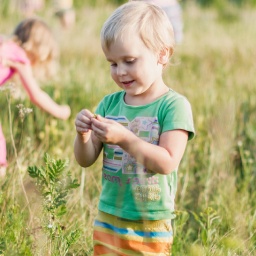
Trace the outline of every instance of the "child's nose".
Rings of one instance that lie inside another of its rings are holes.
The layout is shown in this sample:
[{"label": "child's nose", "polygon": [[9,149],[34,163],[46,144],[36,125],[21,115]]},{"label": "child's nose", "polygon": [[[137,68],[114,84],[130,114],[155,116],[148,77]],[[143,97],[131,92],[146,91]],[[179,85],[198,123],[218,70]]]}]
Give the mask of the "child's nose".
[{"label": "child's nose", "polygon": [[123,65],[119,65],[117,68],[117,74],[118,76],[122,76],[126,74],[126,70],[124,66]]}]

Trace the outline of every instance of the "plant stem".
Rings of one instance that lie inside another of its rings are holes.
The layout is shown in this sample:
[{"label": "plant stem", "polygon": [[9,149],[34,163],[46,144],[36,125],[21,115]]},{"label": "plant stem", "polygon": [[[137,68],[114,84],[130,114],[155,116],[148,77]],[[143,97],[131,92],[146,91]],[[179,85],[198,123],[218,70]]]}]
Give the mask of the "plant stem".
[{"label": "plant stem", "polygon": [[21,176],[21,169],[16,148],[13,133],[12,126],[11,119],[12,121],[12,116],[10,100],[8,93],[7,95],[8,111],[9,119],[9,123],[11,139],[12,145],[14,150],[16,165],[17,163],[19,178],[20,182],[27,204],[30,215],[30,218],[29,225],[31,224],[32,214],[31,208],[30,207],[29,202],[26,191],[24,186],[22,174]]}]

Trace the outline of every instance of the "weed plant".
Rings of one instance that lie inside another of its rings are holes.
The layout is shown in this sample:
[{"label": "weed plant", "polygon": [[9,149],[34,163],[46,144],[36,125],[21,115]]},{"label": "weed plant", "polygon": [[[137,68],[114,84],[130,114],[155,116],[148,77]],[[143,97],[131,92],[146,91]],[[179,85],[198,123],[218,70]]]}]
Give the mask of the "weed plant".
[{"label": "weed plant", "polygon": [[[173,256],[228,256],[239,255],[256,256],[256,143],[256,93],[255,62],[256,28],[255,24],[256,10],[248,7],[248,3],[236,5],[224,0],[203,9],[193,1],[183,1],[184,33],[183,43],[177,46],[170,65],[164,72],[165,81],[170,87],[186,96],[192,104],[197,137],[189,143],[179,169],[179,181],[176,202],[177,217],[174,222],[174,235]],[[42,192],[38,191],[33,179],[27,170],[29,166],[44,166],[43,160],[46,152],[54,159],[68,159],[72,177],[76,178],[80,184],[78,188],[69,190],[69,196],[65,199],[66,213],[53,219],[65,227],[68,234],[79,227],[80,233],[69,248],[67,255],[92,255],[92,224],[97,211],[98,198],[101,187],[101,158],[91,167],[84,169],[76,163],[73,153],[73,143],[75,135],[74,120],[77,112],[84,107],[93,111],[104,95],[118,90],[109,74],[109,67],[101,51],[99,37],[100,29],[104,21],[116,6],[110,1],[97,1],[92,4],[87,1],[77,1],[77,24],[70,30],[62,30],[58,21],[49,9],[43,10],[40,14],[51,26],[61,47],[61,52],[59,76],[42,84],[44,88],[57,102],[70,104],[73,116],[67,121],[57,120],[33,106],[25,95],[21,93],[17,96],[20,86],[16,81],[11,87],[0,91],[0,116],[3,129],[7,142],[9,164],[6,177],[1,183],[0,198],[0,254],[9,255],[56,255],[57,249],[53,245],[49,251],[43,249],[47,241],[54,243],[59,239],[64,244],[66,239],[58,228],[55,234],[37,227],[47,227],[53,213],[47,212],[42,197]],[[0,12],[9,14],[0,16],[0,29],[2,34],[9,34],[22,16],[18,13],[10,15],[6,6],[0,5]],[[20,103],[24,109],[32,109],[31,113],[26,113],[25,117],[20,118]],[[47,225],[41,222],[48,213]],[[58,188],[56,183],[53,188]]]},{"label": "weed plant", "polygon": [[56,255],[67,255],[72,244],[74,244],[80,235],[80,229],[75,229],[68,232],[66,230],[67,228],[64,223],[63,217],[68,211],[66,204],[68,195],[71,189],[76,189],[79,185],[76,179],[72,180],[70,172],[65,172],[65,170],[68,165],[68,160],[58,160],[52,159],[48,154],[44,154],[44,160],[45,166],[41,167],[33,166],[28,167],[29,176],[35,179],[37,189],[38,189],[42,198],[42,225],[40,226],[47,235],[46,247],[43,254]]}]

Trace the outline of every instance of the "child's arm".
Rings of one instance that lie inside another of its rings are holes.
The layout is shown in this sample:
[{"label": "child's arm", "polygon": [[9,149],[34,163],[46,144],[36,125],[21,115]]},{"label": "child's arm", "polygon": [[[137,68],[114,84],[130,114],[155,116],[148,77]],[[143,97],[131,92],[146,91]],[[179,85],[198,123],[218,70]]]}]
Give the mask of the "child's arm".
[{"label": "child's arm", "polygon": [[83,167],[87,167],[91,165],[95,162],[99,155],[101,151],[102,147],[102,142],[96,137],[95,137],[94,133],[91,129],[92,118],[93,119],[95,119],[95,116],[88,110],[83,110],[78,113],[78,114],[76,118],[75,123],[77,133],[74,144],[74,152],[77,162]]},{"label": "child's arm", "polygon": [[33,75],[31,66],[30,65],[12,61],[9,60],[5,62],[7,65],[16,70],[19,75],[25,90],[29,96],[32,103],[39,107],[50,114],[57,118],[63,119],[67,119],[70,115],[70,107],[66,105],[60,105],[53,101],[51,97],[40,88]]},{"label": "child's arm", "polygon": [[165,132],[160,135],[159,145],[155,145],[147,142],[141,139],[134,134],[123,126],[115,121],[106,119],[102,117],[98,116],[97,120],[93,118],[91,127],[94,132],[95,136],[101,141],[110,144],[115,144],[119,146],[133,157],[140,163],[142,164],[148,169],[154,172],[162,174],[168,174],[172,171],[177,168],[181,160],[185,150],[188,138],[188,132],[184,130],[174,130]]}]

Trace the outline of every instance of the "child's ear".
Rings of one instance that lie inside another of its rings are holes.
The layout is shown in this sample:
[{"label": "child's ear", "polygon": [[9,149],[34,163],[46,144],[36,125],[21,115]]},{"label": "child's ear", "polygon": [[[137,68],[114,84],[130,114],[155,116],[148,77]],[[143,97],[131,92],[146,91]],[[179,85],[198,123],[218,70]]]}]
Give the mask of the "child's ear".
[{"label": "child's ear", "polygon": [[159,54],[158,62],[163,65],[166,65],[168,63],[169,59],[172,54],[172,52],[170,52],[170,49],[165,48],[161,50]]}]

